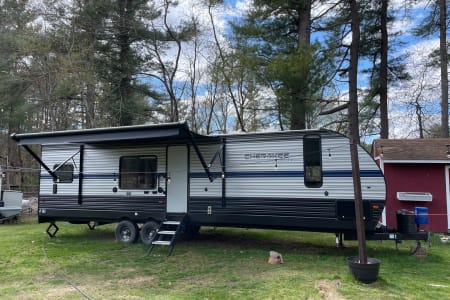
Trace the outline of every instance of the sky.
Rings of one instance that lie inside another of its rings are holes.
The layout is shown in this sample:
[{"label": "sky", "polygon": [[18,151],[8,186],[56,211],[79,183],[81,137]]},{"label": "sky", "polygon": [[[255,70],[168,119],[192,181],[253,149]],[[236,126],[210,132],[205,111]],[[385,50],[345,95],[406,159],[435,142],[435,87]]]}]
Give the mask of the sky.
[{"label": "sky", "polygon": [[415,110],[410,103],[419,99],[424,114],[425,124],[440,123],[440,69],[437,67],[425,67],[429,59],[428,55],[434,50],[439,48],[439,33],[425,38],[421,38],[413,35],[413,29],[419,27],[421,22],[431,8],[426,4],[430,1],[419,1],[410,9],[408,16],[401,1],[393,1],[394,4],[397,20],[394,24],[393,32],[400,32],[401,34],[399,41],[404,44],[396,47],[393,55],[407,55],[406,64],[406,70],[412,77],[411,81],[407,82],[400,82],[389,89],[390,137],[393,138],[415,138],[419,136],[417,118],[412,112]]},{"label": "sky", "polygon": [[[402,0],[391,0],[390,4],[395,16],[395,21],[389,29],[391,33],[395,32],[400,33],[395,42],[390,42],[393,47],[389,55],[393,57],[407,54],[407,70],[413,78],[410,82],[400,82],[389,88],[390,133],[392,138],[413,137],[418,137],[416,116],[411,112],[413,108],[410,103],[417,99],[417,86],[422,87],[419,99],[423,105],[423,110],[428,117],[426,122],[439,122],[440,115],[439,108],[436,102],[440,101],[439,77],[440,71],[435,68],[424,69],[423,65],[429,53],[439,45],[438,36],[432,36],[425,39],[419,38],[413,35],[413,29],[418,26],[429,8],[426,4],[429,1],[418,1],[407,8]],[[214,43],[209,14],[206,7],[195,0],[179,1],[179,6],[171,10],[168,21],[173,24],[179,24],[182,20],[186,20],[194,14],[203,27],[205,33],[202,38],[203,48]],[[229,33],[228,21],[241,17],[251,6],[252,0],[224,0],[225,6],[218,6],[213,9],[214,21],[221,41],[225,41],[224,35]],[[189,54],[193,51],[184,51],[187,55],[182,57],[180,69],[188,70],[190,58]],[[325,9],[328,1],[318,1],[313,10],[313,15]],[[367,87],[368,83],[367,77],[361,73],[359,77],[358,85],[361,90]],[[206,66],[209,59],[208,54],[200,58],[199,64]],[[360,60],[360,69],[367,65],[368,61]],[[167,53],[168,58],[173,57],[175,49]],[[181,72],[179,79],[186,73]],[[342,95],[347,94],[344,89]],[[375,137],[368,137],[369,141]]]}]

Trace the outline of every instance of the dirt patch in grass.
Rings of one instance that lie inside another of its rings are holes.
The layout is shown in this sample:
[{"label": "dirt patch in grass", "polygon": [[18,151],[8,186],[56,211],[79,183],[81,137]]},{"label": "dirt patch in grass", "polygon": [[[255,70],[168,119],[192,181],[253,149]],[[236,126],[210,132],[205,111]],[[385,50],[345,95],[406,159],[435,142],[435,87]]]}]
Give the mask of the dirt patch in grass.
[{"label": "dirt patch in grass", "polygon": [[218,280],[213,277],[209,275],[192,275],[194,276],[190,276],[186,277],[179,281],[180,284],[186,286],[184,287],[194,286],[198,288],[211,288],[218,285],[224,285],[230,288],[233,288],[236,284],[229,282],[225,280]]},{"label": "dirt patch in grass", "polygon": [[46,298],[48,299],[52,299],[63,298],[69,294],[70,293],[75,293],[76,291],[73,287],[69,286],[59,286],[61,287],[57,287],[49,289],[46,294]]},{"label": "dirt patch in grass", "polygon": [[213,283],[214,281],[214,279],[209,275],[193,275],[195,276],[190,276],[183,279],[183,281],[187,283],[200,284],[207,285],[207,283]]},{"label": "dirt patch in grass", "polygon": [[103,286],[105,287],[122,285],[130,286],[134,286],[139,285],[145,283],[145,284],[152,283],[156,280],[156,276],[138,276],[136,277],[132,277],[114,280],[109,280],[105,281],[101,284],[100,285],[98,281],[96,284],[98,286]]},{"label": "dirt patch in grass", "polygon": [[133,285],[143,283],[147,283],[152,282],[155,280],[155,276],[138,276],[138,277],[122,279],[117,281],[118,284],[122,284]]},{"label": "dirt patch in grass", "polygon": [[336,280],[320,280],[316,282],[316,288],[318,289],[322,299],[329,300],[344,300],[345,298],[339,295],[337,291],[338,288],[340,284],[340,281]]}]

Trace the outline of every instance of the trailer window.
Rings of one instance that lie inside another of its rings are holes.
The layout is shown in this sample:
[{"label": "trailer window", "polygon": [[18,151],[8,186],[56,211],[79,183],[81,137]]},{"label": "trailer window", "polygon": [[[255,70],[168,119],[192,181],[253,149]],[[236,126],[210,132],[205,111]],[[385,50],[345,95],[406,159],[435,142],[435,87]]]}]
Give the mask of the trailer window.
[{"label": "trailer window", "polygon": [[321,143],[321,139],[319,135],[306,135],[303,139],[303,145],[304,167],[304,182],[306,187],[315,188],[321,187],[323,182],[322,173],[322,162]]},{"label": "trailer window", "polygon": [[73,164],[69,163],[65,163],[64,165],[56,164],[53,167],[54,172],[58,179],[54,179],[55,184],[56,183],[72,183],[73,181],[73,174],[74,168]]},{"label": "trailer window", "polygon": [[156,156],[125,156],[120,158],[120,166],[119,187],[122,189],[141,189],[146,190],[151,189],[155,189],[157,180],[156,176],[157,166],[157,160]]}]

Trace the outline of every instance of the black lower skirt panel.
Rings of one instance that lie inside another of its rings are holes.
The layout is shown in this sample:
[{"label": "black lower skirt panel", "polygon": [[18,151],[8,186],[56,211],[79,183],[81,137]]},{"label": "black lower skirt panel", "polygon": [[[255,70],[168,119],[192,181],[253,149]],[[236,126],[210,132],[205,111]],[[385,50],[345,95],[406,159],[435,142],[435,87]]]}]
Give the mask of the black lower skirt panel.
[{"label": "black lower skirt panel", "polygon": [[[224,202],[222,198],[190,197],[188,204],[188,220],[193,224],[201,226],[213,226],[285,229],[332,232],[355,232],[355,225],[354,200],[291,198],[285,199],[263,198],[226,198]],[[41,196],[39,202],[39,222],[65,221],[77,223],[85,223],[93,221],[100,223],[111,223],[126,219],[139,223],[143,223],[150,219],[158,221],[164,220],[166,213],[165,197],[119,197],[85,196],[81,205],[77,204],[77,196],[52,195],[50,196]],[[364,201],[364,215],[366,230],[370,232],[374,230],[380,218],[384,205],[384,201]]]}]

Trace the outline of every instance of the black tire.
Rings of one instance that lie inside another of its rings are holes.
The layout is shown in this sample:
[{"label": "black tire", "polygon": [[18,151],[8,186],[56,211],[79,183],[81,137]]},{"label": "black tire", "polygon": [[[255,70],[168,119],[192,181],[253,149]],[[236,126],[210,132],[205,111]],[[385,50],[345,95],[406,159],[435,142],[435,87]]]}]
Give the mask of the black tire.
[{"label": "black tire", "polygon": [[123,220],[118,224],[116,228],[115,233],[116,240],[122,243],[129,244],[131,244],[135,242],[138,236],[138,229],[137,225],[132,222],[127,220]]},{"label": "black tire", "polygon": [[145,245],[150,245],[154,238],[159,227],[157,223],[153,221],[149,221],[145,223],[140,230],[140,236],[142,243],[147,244]]}]

